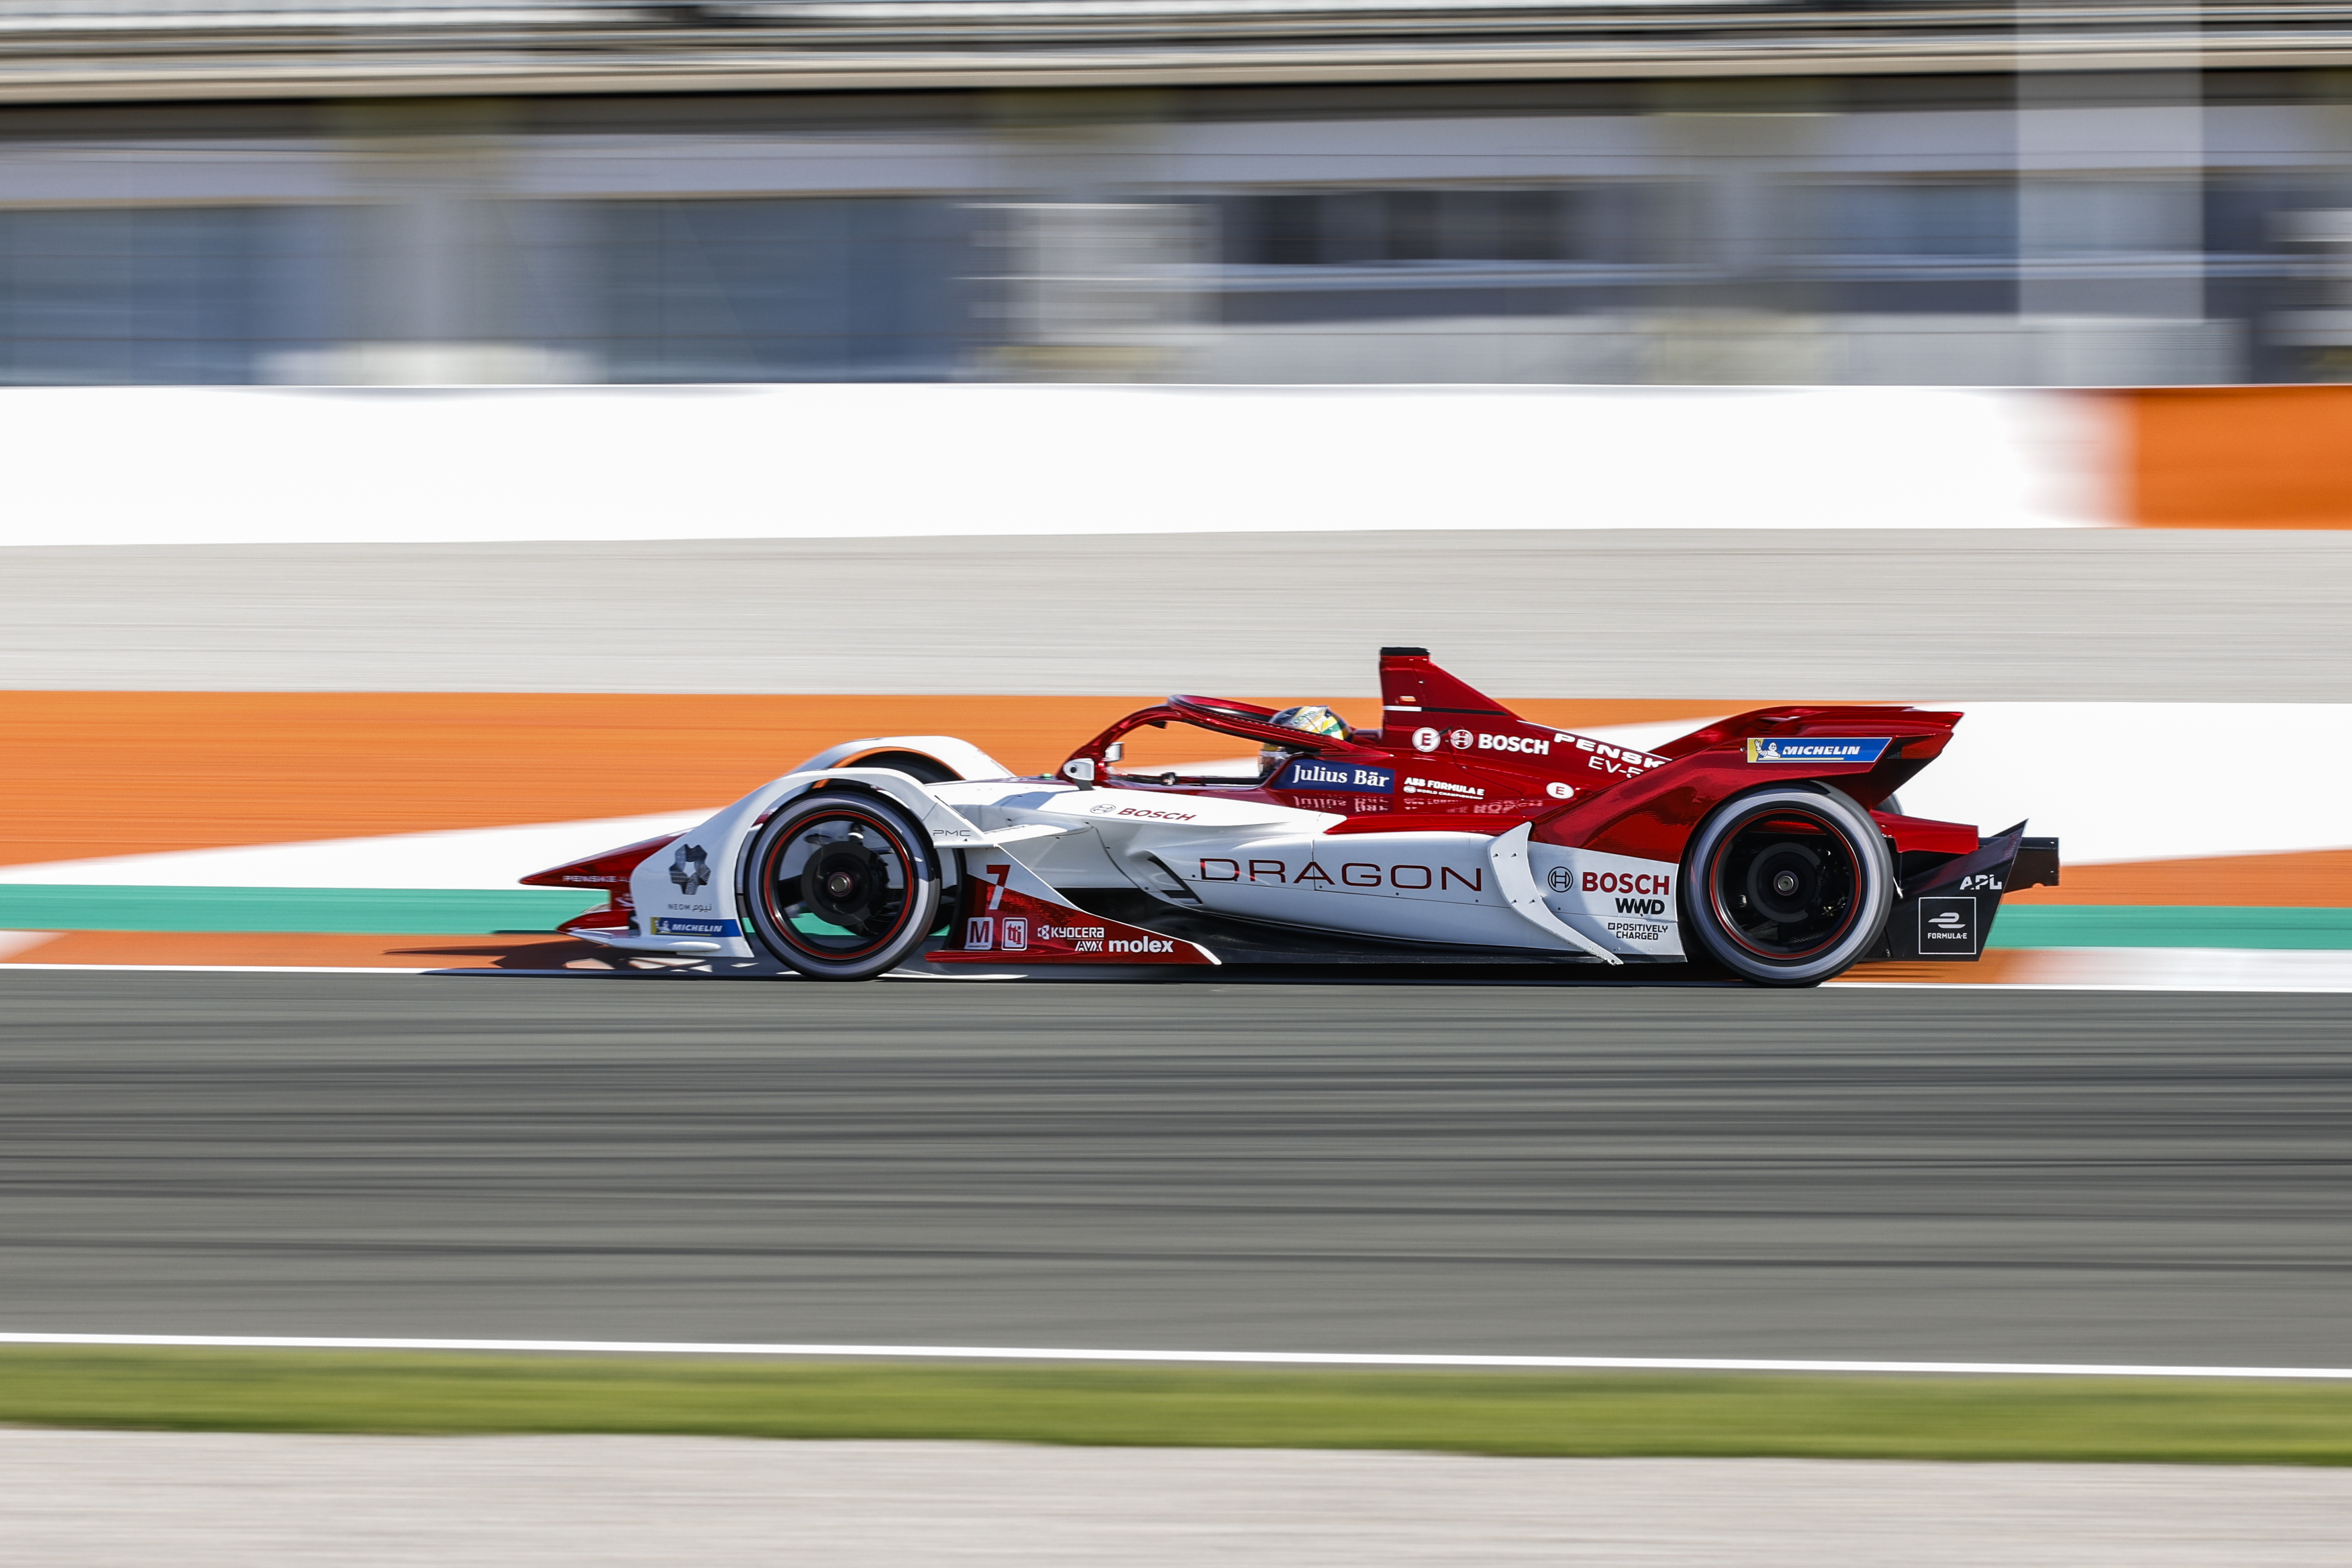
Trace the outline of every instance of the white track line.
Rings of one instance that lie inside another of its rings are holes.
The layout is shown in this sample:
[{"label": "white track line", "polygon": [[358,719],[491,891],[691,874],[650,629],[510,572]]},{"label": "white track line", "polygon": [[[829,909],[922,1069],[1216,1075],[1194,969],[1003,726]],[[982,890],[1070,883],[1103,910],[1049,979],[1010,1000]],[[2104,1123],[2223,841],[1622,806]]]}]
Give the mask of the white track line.
[{"label": "white track line", "polygon": [[[144,973],[406,976],[445,978],[646,978],[708,979],[715,977],[656,970],[509,969],[452,965],[426,968],[369,966],[37,963],[0,959],[0,973],[24,970]],[[1839,979],[1822,988],[1826,991],[1954,992],[2069,992],[2336,994],[2351,987],[2341,985],[2249,984],[2213,980],[2177,984],[2105,982],[1876,982]],[[899,971],[882,977],[898,981],[929,981],[960,984],[1045,979],[1025,974],[991,973],[942,974]],[[790,974],[761,974],[759,979],[792,979]],[[1239,984],[1237,976],[1223,975],[1220,984]],[[1102,976],[1071,975],[1072,980],[1098,979]]]},{"label": "white track line", "polygon": [[2352,1368],[1773,1359],[1035,1348],[1031,1347],[663,1342],[0,1332],[0,1344],[264,1349],[313,1349],[895,1359],[1204,1363],[1327,1366],[1996,1374],[2011,1375],[2352,1381]]}]

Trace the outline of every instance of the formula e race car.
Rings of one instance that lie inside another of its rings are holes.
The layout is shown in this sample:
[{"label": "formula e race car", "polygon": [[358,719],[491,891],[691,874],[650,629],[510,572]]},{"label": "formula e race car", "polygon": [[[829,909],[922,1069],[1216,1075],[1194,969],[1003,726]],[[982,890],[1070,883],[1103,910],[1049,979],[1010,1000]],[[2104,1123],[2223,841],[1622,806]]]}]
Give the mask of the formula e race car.
[{"label": "formula e race car", "polygon": [[1780,707],[1742,713],[1645,752],[1528,721],[1442,670],[1417,647],[1381,649],[1382,727],[1352,731],[1333,713],[1179,695],[1126,716],[1078,748],[1052,775],[1019,777],[967,742],[935,735],[868,738],[833,746],[682,835],[646,841],[522,879],[533,886],[608,889],[610,901],[561,929],[612,949],[703,959],[709,967],[858,981],[904,968],[929,973],[1148,973],[1184,965],[1581,964],[1615,974],[1727,974],[1761,984],[1812,985],[1867,959],[1974,960],[2007,889],[2058,880],[2057,841],[1900,815],[1894,792],[1944,750],[1961,714],[1894,707]]}]

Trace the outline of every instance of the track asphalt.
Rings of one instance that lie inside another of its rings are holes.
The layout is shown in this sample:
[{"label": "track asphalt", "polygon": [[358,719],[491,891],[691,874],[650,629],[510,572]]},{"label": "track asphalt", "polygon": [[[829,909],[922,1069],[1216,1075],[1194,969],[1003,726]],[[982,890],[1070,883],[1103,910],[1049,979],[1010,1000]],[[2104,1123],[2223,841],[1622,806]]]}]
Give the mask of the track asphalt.
[{"label": "track asphalt", "polygon": [[2352,996],[1927,990],[1599,989],[1572,986],[698,983],[652,977],[273,975],[35,971],[0,973],[0,1327],[21,1331],[520,1337],[2345,1365],[2351,1363]]}]

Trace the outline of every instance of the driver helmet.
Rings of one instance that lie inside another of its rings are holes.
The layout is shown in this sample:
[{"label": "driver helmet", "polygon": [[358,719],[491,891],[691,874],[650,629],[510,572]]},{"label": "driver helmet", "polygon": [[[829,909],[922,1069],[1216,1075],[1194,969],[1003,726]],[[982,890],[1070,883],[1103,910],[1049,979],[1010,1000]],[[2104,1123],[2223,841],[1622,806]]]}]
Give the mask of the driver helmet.
[{"label": "driver helmet", "polygon": [[[1349,727],[1329,707],[1319,705],[1298,705],[1277,711],[1266,721],[1273,725],[1300,731],[1307,733],[1345,740],[1352,734]],[[1268,768],[1277,765],[1291,753],[1278,745],[1266,745],[1261,749],[1261,763]]]}]

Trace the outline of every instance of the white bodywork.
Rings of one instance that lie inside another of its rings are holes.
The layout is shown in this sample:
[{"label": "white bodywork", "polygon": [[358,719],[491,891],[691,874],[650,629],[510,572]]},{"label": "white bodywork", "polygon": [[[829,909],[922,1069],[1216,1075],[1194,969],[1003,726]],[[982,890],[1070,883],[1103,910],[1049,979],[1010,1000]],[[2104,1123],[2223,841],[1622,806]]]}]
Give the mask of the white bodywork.
[{"label": "white bodywork", "polygon": [[[1072,904],[1059,889],[1141,889],[1173,908],[1323,931],[1420,942],[1556,951],[1604,963],[1681,959],[1673,864],[1531,843],[1525,823],[1502,835],[1433,831],[1331,833],[1350,818],[1255,800],[1022,780],[974,747],[942,737],[877,737],[833,748],[739,800],[638,865],[630,881],[637,919],[629,935],[581,934],[630,950],[757,957],[738,905],[741,857],[772,810],[824,780],[854,781],[893,799],[929,830],[949,879],[1001,882],[1053,903]],[[952,783],[923,784],[898,771],[838,764],[882,750],[921,752],[964,775]]]}]

